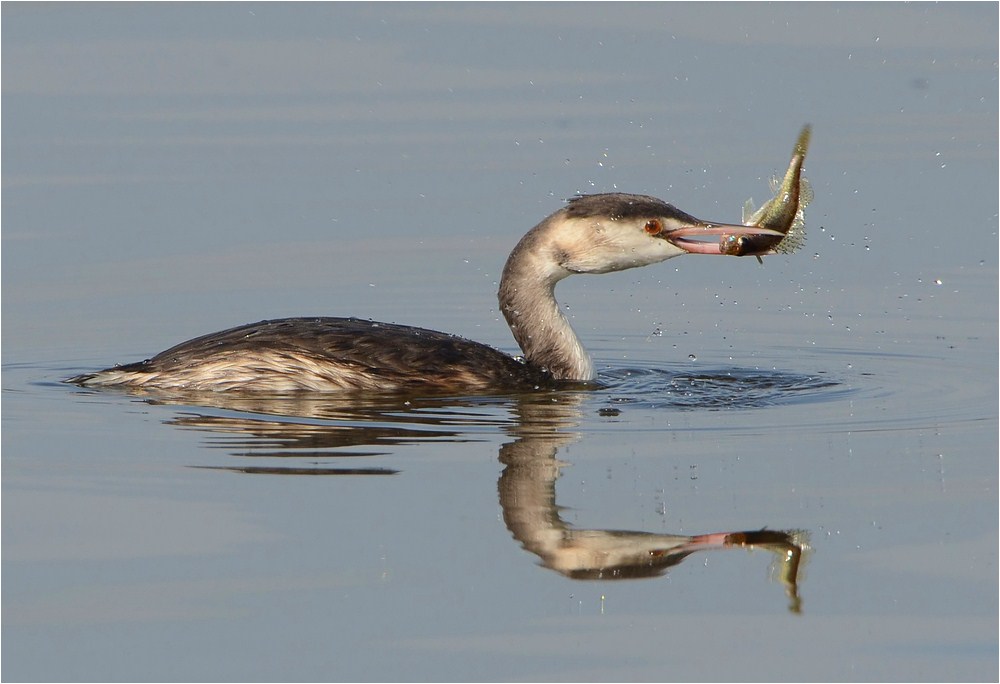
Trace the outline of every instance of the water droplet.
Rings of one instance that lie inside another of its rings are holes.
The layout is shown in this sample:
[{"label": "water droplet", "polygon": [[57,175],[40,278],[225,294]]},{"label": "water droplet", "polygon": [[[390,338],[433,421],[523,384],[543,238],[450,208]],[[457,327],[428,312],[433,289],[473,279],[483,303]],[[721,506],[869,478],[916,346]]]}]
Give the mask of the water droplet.
[{"label": "water droplet", "polygon": [[689,354],[688,357],[692,361],[697,359],[696,355],[692,353],[693,354]]}]

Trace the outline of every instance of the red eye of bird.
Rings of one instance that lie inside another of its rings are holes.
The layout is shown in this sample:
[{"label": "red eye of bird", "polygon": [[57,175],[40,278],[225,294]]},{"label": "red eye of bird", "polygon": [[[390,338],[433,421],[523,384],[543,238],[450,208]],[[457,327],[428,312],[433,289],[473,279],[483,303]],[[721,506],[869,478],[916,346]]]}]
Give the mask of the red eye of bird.
[{"label": "red eye of bird", "polygon": [[657,219],[651,219],[646,222],[644,228],[645,232],[650,235],[654,235],[659,234],[662,230],[662,226],[661,222]]}]

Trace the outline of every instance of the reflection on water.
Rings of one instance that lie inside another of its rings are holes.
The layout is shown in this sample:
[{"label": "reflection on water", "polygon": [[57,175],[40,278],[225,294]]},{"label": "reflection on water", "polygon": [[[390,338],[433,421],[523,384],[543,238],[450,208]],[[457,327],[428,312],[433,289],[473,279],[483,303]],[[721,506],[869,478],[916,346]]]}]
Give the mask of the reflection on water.
[{"label": "reflection on water", "polygon": [[[798,590],[799,568],[810,549],[804,531],[742,530],[689,536],[625,530],[577,529],[562,519],[555,485],[566,463],[556,458],[561,447],[580,439],[581,406],[594,392],[550,391],[492,397],[430,397],[310,394],[275,396],[205,393],[143,398],[146,403],[187,407],[166,423],[208,432],[207,447],[227,450],[241,462],[230,466],[192,466],[253,474],[284,475],[393,475],[398,470],[354,464],[345,468],[341,461],[387,454],[400,445],[428,442],[475,442],[499,429],[513,439],[500,447],[498,458],[504,467],[498,482],[499,501],[505,525],[524,549],[539,557],[541,565],[572,579],[627,579],[657,577],[695,552],[726,548],[763,549],[773,554],[772,576],[784,585],[792,613],[802,609]],[[646,375],[644,382],[696,388],[680,396],[663,390],[659,398],[688,407],[700,396],[713,407],[743,401],[752,406],[781,399],[783,393],[817,395],[836,387],[832,381],[779,374],[669,375],[648,371],[623,371],[619,377],[611,376],[601,391],[620,402],[617,392],[628,387],[627,378]],[[286,460],[294,465],[253,463],[265,459]],[[718,388],[731,388],[731,397]]]},{"label": "reflection on water", "polygon": [[627,579],[659,576],[694,552],[731,547],[763,548],[775,554],[774,566],[789,598],[791,611],[798,612],[802,609],[797,584],[802,556],[808,550],[806,533],[799,531],[782,532],[768,530],[718,533],[692,536],[656,534],[642,531],[577,529],[562,520],[556,498],[556,482],[565,463],[556,459],[557,449],[579,437],[572,430],[579,418],[580,395],[570,395],[559,401],[538,402],[520,401],[513,407],[517,419],[509,430],[516,439],[501,446],[499,458],[505,467],[498,482],[499,500],[507,527],[525,549],[539,556],[543,565],[573,579]]}]

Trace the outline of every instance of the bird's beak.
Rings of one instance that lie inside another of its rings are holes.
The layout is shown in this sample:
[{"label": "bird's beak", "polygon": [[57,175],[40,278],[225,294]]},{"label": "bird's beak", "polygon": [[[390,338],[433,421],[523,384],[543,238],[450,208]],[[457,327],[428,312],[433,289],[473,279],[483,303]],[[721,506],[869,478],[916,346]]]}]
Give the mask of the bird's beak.
[{"label": "bird's beak", "polygon": [[[722,255],[721,236],[771,236],[784,237],[785,234],[775,230],[754,226],[708,222],[698,220],[697,222],[668,232],[663,236],[670,242],[689,253]],[[711,241],[704,239],[713,237],[718,239]]]}]

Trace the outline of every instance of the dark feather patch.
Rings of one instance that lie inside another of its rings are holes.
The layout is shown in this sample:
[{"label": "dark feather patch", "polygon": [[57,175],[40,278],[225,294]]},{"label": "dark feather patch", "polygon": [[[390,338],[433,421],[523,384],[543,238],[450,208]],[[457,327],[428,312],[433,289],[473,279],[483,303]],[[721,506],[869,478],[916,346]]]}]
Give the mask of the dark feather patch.
[{"label": "dark feather patch", "polygon": [[579,195],[569,199],[564,211],[568,218],[611,217],[615,219],[658,217],[669,217],[688,222],[697,222],[698,220],[666,202],[651,196],[621,193],[604,193],[606,194]]}]

